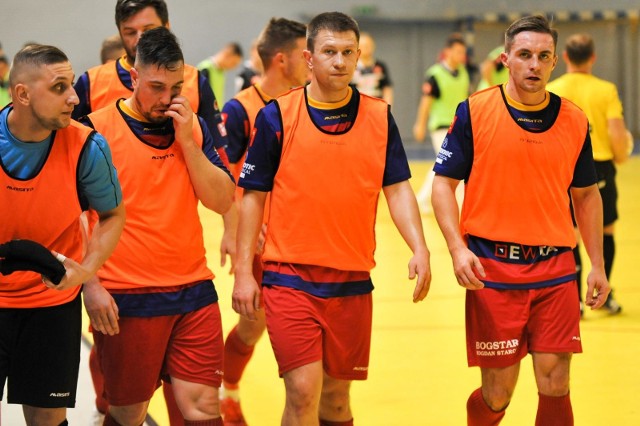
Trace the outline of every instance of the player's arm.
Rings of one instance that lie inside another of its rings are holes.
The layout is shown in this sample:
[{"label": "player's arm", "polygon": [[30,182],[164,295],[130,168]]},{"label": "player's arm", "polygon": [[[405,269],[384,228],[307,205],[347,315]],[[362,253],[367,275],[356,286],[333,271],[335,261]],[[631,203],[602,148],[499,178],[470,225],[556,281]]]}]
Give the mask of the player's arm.
[{"label": "player's arm", "polygon": [[256,313],[260,308],[260,290],[253,274],[252,266],[258,239],[263,222],[264,208],[267,192],[246,189],[240,204],[237,237],[235,277],[232,299],[232,306],[235,311],[251,320],[257,320]]},{"label": "player's arm", "polygon": [[484,284],[478,279],[476,273],[484,278],[484,270],[478,258],[467,247],[459,228],[459,221],[460,213],[455,195],[456,189],[461,180],[465,179],[469,176],[473,157],[473,143],[468,111],[468,102],[464,101],[458,107],[453,127],[447,137],[447,149],[451,155],[438,155],[436,165],[434,166],[435,176],[432,189],[432,203],[436,220],[445,239],[453,262],[454,270],[458,283],[465,288],[473,290],[482,288]]},{"label": "player's arm", "polygon": [[[227,137],[226,136],[227,145],[225,151],[228,157],[230,170],[237,181],[239,174],[239,168],[243,165],[238,163],[242,158],[248,144],[248,130],[244,131],[248,126],[248,118],[246,118],[246,113],[240,104],[234,99],[232,99],[223,106],[222,118],[222,123],[226,129]],[[234,271],[236,259],[236,246],[238,215],[238,203],[233,203],[228,212],[223,215],[223,220],[224,230],[220,245],[221,267],[225,267],[227,256],[231,261],[231,265],[229,271],[230,275]],[[245,115],[242,119],[241,113]]]},{"label": "player's arm", "polygon": [[[110,255],[117,243],[121,230],[124,225],[124,209],[122,201],[122,194],[116,171],[112,164],[111,154],[108,144],[100,134],[96,133],[89,140],[80,160],[79,169],[79,188],[86,206],[97,212],[97,222],[91,231],[87,226],[82,226],[87,237],[87,251],[85,258],[92,252],[105,258]],[[118,322],[118,308],[110,294],[102,286],[94,272],[93,276],[83,282],[83,300],[94,330],[107,334],[113,335],[119,333]],[[87,118],[86,124],[90,124]]]},{"label": "player's arm", "polygon": [[571,194],[573,202],[575,218],[579,228],[583,243],[589,257],[592,267],[587,279],[587,291],[585,303],[593,309],[598,309],[604,304],[610,291],[610,287],[605,274],[603,254],[603,221],[602,202],[598,187],[594,184],[590,186],[581,188],[571,187]]},{"label": "player's arm", "polygon": [[[224,167],[217,166],[210,161],[204,153],[202,147],[197,144],[193,138],[193,120],[196,119],[186,98],[179,96],[172,99],[170,108],[164,113],[173,119],[176,143],[181,147],[187,168],[195,193],[205,207],[217,213],[223,214],[229,210],[233,201],[233,194],[235,189],[234,182]],[[203,127],[203,136],[211,137],[209,132]]]},{"label": "player's arm", "polygon": [[262,228],[264,213],[264,207],[267,195],[272,188],[274,178],[278,168],[282,148],[278,135],[281,134],[278,111],[274,104],[262,110],[257,116],[253,136],[253,140],[248,151],[246,160],[238,183],[245,191],[240,206],[237,238],[235,278],[232,300],[232,307],[238,313],[252,320],[256,320],[255,311],[260,309],[260,289],[253,275],[252,267],[258,240]]},{"label": "player's arm", "polygon": [[576,221],[586,250],[589,257],[592,268],[587,278],[587,292],[585,304],[593,309],[601,307],[605,302],[610,291],[610,287],[605,274],[603,252],[603,210],[602,201],[597,184],[597,178],[593,162],[593,157],[589,133],[587,132],[584,144],[576,163],[573,180],[570,189]]},{"label": "player's arm", "polygon": [[415,196],[409,182],[406,180],[383,188],[394,224],[411,250],[413,255],[409,262],[409,280],[418,277],[413,295],[413,302],[421,301],[427,296],[430,286],[431,279],[430,254],[426,244],[419,211]]},{"label": "player's arm", "polygon": [[628,159],[631,152],[632,144],[633,142],[628,139],[630,135],[627,130],[623,118],[611,118],[607,120],[608,133],[613,155],[613,159],[615,163],[620,164],[624,162]]}]

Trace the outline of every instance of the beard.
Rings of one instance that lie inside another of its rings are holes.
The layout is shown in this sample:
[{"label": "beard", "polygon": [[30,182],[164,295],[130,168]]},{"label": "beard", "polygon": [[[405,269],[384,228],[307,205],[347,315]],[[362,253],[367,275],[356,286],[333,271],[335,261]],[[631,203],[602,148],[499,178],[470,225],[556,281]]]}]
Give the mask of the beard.
[{"label": "beard", "polygon": [[41,127],[52,131],[64,128],[69,126],[71,118],[70,115],[62,115],[55,117],[45,117],[35,111],[33,111],[34,116],[38,123]]}]

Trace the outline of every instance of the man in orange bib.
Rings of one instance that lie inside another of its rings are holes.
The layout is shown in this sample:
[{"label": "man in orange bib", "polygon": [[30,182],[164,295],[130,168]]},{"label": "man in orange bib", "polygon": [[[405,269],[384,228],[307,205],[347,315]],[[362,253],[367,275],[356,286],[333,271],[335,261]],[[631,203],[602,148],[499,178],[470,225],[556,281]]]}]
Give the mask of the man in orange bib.
[{"label": "man in orange bib", "polygon": [[[572,353],[582,352],[573,247],[576,243],[572,222],[569,196],[573,199],[577,219],[592,265],[588,280],[587,305],[594,309],[602,306],[609,292],[602,254],[602,206],[597,186],[586,115],[573,104],[546,91],[545,86],[557,61],[556,49],[557,33],[543,16],[529,16],[514,22],[506,32],[502,62],[509,70],[509,82],[477,93],[460,104],[436,161],[432,200],[435,214],[451,254],[458,283],[466,289],[467,352],[469,365],[481,367],[482,386],[473,392],[467,403],[468,425],[499,425],[515,388],[522,358],[531,352],[539,395],[536,426],[573,425],[573,415],[569,394],[569,370]],[[454,192],[461,179],[465,181],[465,196],[460,218]]]},{"label": "man in orange bib", "polygon": [[[353,416],[349,405],[350,381],[367,379],[372,312],[372,284],[370,272],[374,265],[375,238],[374,231],[379,194],[384,191],[393,220],[413,253],[409,263],[409,277],[418,279],[412,298],[416,302],[426,298],[431,279],[429,257],[416,201],[409,183],[410,172],[397,127],[386,101],[361,94],[349,86],[357,64],[359,32],[357,23],[347,15],[334,12],[317,15],[308,25],[305,58],[311,70],[311,84],[290,91],[266,106],[258,113],[246,160],[240,172],[240,184],[245,190],[242,201],[237,242],[238,259],[233,296],[233,310],[254,320],[264,299],[267,328],[287,393],[282,425],[353,425]],[[265,219],[268,224],[263,259],[262,290],[254,278],[252,267],[258,234]],[[269,208],[264,210],[267,193],[270,197]]]},{"label": "man in orange bib", "polygon": [[[109,294],[85,294],[85,304],[91,317],[98,357],[104,374],[104,394],[109,405],[104,425],[143,424],[149,401],[162,380],[171,381],[175,398],[186,425],[213,426],[222,425],[218,407],[218,388],[221,384],[223,343],[218,297],[212,281],[214,275],[207,266],[202,229],[198,213],[198,203],[222,215],[233,203],[234,183],[216,151],[205,123],[194,114],[187,99],[180,94],[184,78],[184,60],[177,39],[166,27],[159,27],[146,31],[140,38],[132,75],[134,90],[132,97],[92,113],[87,118],[87,123],[105,133],[113,153],[114,163],[121,177],[123,197],[132,206],[120,242],[111,260],[98,271],[97,277]],[[119,333],[109,333],[89,308],[113,299],[117,303]]]},{"label": "man in orange bib", "polygon": [[[251,131],[259,110],[270,101],[291,89],[305,84],[309,71],[303,56],[305,44],[306,28],[304,24],[283,18],[272,18],[261,34],[257,42],[257,49],[262,62],[264,71],[263,78],[257,83],[240,92],[224,106],[223,110],[229,143],[227,150],[234,177],[238,178],[250,140]],[[259,311],[256,321],[251,321],[241,315],[238,323],[228,335],[225,344],[223,395],[221,402],[221,408],[226,426],[246,426],[239,402],[239,383],[245,368],[251,358],[256,344],[263,333],[266,325],[263,311]],[[260,253],[256,252],[254,275],[257,281],[261,281],[262,271]],[[241,202],[242,188],[238,187],[236,191],[236,201]]]},{"label": "man in orange bib", "polygon": [[[13,103],[0,110],[0,243],[18,239],[34,241],[55,252],[67,271],[58,285],[54,285],[49,279],[31,271],[19,271],[0,278],[0,400],[7,380],[9,390],[7,402],[22,404],[27,425],[66,426],[66,407],[74,407],[80,357],[81,317],[81,285],[91,278],[115,248],[124,226],[125,216],[121,190],[108,146],[101,135],[71,119],[71,113],[78,99],[72,85],[74,73],[67,56],[56,47],[32,44],[16,54],[10,76]],[[79,219],[81,212],[90,208],[97,212],[97,223],[92,236],[84,248]]]}]

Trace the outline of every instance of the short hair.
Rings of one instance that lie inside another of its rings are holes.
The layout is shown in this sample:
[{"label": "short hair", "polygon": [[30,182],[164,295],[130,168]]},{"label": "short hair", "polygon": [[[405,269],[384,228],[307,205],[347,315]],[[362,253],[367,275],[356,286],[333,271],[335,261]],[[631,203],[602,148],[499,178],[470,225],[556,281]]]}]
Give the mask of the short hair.
[{"label": "short hair", "polygon": [[116,34],[111,36],[104,39],[102,43],[100,53],[101,63],[105,63],[111,59],[116,59],[116,55],[120,55],[120,52],[124,50],[123,44],[119,34]]},{"label": "short hair", "polygon": [[581,65],[587,62],[594,55],[595,49],[593,38],[587,34],[583,33],[581,34],[575,34],[569,37],[566,42],[565,49],[569,60],[572,64]]},{"label": "short hair", "polygon": [[557,30],[551,27],[550,23],[546,17],[541,15],[532,15],[523,17],[513,22],[505,32],[505,52],[509,52],[513,44],[516,35],[522,32],[534,32],[552,35],[555,52],[557,44],[558,36]]},{"label": "short hair", "polygon": [[320,30],[327,30],[335,32],[346,32],[351,31],[355,33],[356,39],[359,43],[360,35],[359,27],[355,19],[341,12],[326,12],[318,15],[313,18],[308,25],[307,30],[307,49],[313,53],[315,41]]},{"label": "short hair", "polygon": [[244,56],[242,47],[241,47],[239,43],[235,42],[231,42],[226,45],[227,50],[228,49],[235,56],[241,57],[242,58]]},{"label": "short hair", "polygon": [[172,71],[176,70],[184,65],[184,57],[178,41],[175,35],[167,27],[157,27],[142,33],[137,46],[135,65],[137,67],[142,66],[155,65],[158,69],[163,68]]},{"label": "short hair", "polygon": [[448,36],[445,42],[445,48],[449,48],[456,44],[461,44],[462,46],[466,46],[466,42],[463,35],[461,33],[455,32],[457,33],[453,33]]},{"label": "short hair", "polygon": [[167,6],[164,0],[118,0],[116,4],[115,13],[115,19],[116,25],[119,29],[121,23],[127,20],[142,10],[148,7],[153,7],[161,21],[162,25],[166,26],[169,20]]},{"label": "short hair", "polygon": [[22,72],[25,67],[35,68],[47,65],[69,62],[67,55],[57,47],[48,45],[32,44],[22,48],[14,57],[9,76],[9,80],[11,87],[17,83],[17,76]]},{"label": "short hair", "polygon": [[269,66],[271,61],[276,54],[281,51],[289,52],[295,48],[297,40],[306,37],[306,26],[299,22],[290,20],[283,18],[272,18],[260,34],[257,44],[257,50],[263,65],[266,70]]}]

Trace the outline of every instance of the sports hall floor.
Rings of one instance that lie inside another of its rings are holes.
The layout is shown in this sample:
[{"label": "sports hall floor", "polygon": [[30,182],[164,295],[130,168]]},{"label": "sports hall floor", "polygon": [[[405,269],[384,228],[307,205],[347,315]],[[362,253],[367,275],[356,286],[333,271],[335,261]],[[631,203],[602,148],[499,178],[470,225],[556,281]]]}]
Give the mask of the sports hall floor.
[{"label": "sports hall floor", "polygon": [[[464,425],[466,419],[465,404],[468,396],[479,384],[479,370],[466,367],[463,313],[464,293],[453,277],[450,257],[433,216],[423,216],[423,223],[430,251],[433,279],[427,300],[418,304],[411,303],[413,283],[408,280],[406,267],[410,254],[392,222],[382,196],[377,229],[377,266],[374,270],[374,318],[369,381],[353,384],[352,405],[356,425]],[[633,276],[640,261],[640,157],[636,156],[618,169],[620,219],[616,231],[617,252],[612,281],[618,301],[625,307],[619,316],[610,316],[603,312],[587,312],[581,324],[584,353],[574,356],[571,393],[576,426],[640,425],[640,368],[640,284]],[[241,385],[242,404],[248,424],[258,426],[279,424],[284,398],[283,384],[279,377],[266,334],[258,345]],[[209,212],[204,212],[204,219],[210,263],[217,275],[216,284],[221,300],[225,333],[235,324],[237,318],[229,305],[233,278],[220,269],[218,249],[222,220]],[[503,422],[504,426],[534,425],[537,398],[530,357],[523,360],[519,383]],[[78,408],[69,411],[69,425],[90,425],[94,394],[89,379],[85,349],[78,395]],[[150,408],[151,424],[169,425],[159,391]],[[19,407],[2,405],[3,426],[24,425]],[[428,161],[414,161],[412,184],[417,187],[432,164]]]}]

